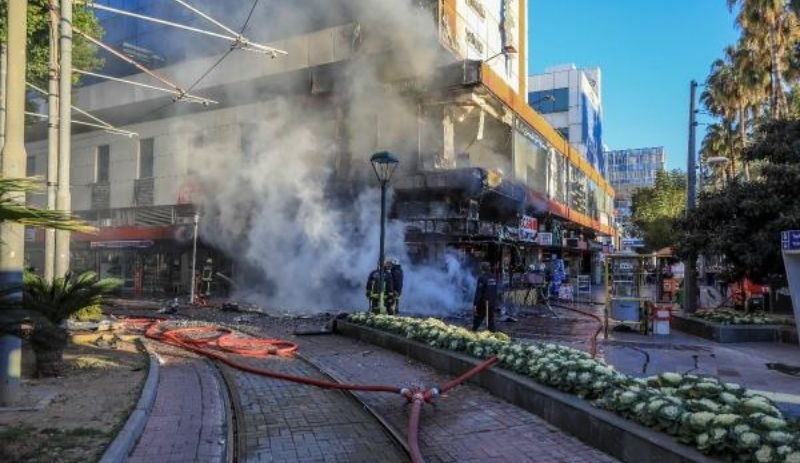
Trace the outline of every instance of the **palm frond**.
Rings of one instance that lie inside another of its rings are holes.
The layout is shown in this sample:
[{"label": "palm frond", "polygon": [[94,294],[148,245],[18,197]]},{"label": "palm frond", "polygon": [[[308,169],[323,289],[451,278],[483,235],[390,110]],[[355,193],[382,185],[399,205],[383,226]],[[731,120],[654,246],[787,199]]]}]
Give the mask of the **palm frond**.
[{"label": "palm frond", "polygon": [[41,182],[34,178],[8,178],[0,177],[0,222],[13,222],[28,226],[43,228],[52,228],[56,229],[89,233],[95,231],[94,228],[67,212],[63,211],[39,209],[25,205],[25,194],[41,192]]},{"label": "palm frond", "polygon": [[110,278],[99,279],[95,272],[90,271],[80,274],[68,273],[62,277],[54,278],[51,283],[40,276],[29,272],[24,275],[24,293],[23,304],[24,308],[41,314],[54,323],[58,323],[85,307],[99,304],[104,296],[117,289],[123,283],[119,280]]}]

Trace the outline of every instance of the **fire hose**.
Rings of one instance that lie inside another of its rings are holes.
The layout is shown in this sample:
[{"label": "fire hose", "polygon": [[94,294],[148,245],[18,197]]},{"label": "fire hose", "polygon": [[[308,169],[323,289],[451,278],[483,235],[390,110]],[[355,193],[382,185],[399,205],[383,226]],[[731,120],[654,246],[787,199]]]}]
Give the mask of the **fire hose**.
[{"label": "fire hose", "polygon": [[346,384],[281,373],[248,365],[228,358],[226,353],[250,357],[264,358],[273,355],[288,357],[293,355],[299,347],[296,343],[278,339],[247,338],[239,337],[229,328],[216,326],[199,326],[168,329],[162,329],[166,320],[154,318],[129,318],[124,321],[131,327],[143,330],[147,338],[182,348],[218,361],[231,367],[253,374],[329,389],[397,393],[404,397],[411,405],[408,430],[408,446],[412,463],[422,463],[424,460],[420,451],[418,439],[421,410],[424,403],[432,403],[433,399],[476,376],[497,362],[497,357],[490,357],[463,374],[441,386],[428,389],[417,388],[411,389],[385,385],[368,385]]},{"label": "fire hose", "polygon": [[551,304],[557,307],[578,313],[588,317],[592,318],[598,322],[598,326],[596,330],[592,336],[590,336],[591,349],[590,352],[593,358],[597,358],[597,339],[602,330],[603,330],[604,324],[603,320],[595,314],[574,308],[569,306],[565,304]]}]

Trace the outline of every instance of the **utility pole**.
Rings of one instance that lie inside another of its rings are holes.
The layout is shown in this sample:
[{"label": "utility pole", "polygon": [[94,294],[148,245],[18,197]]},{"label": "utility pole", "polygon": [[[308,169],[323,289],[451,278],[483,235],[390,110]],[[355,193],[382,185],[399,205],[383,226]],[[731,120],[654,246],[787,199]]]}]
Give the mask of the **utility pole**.
[{"label": "utility pole", "polygon": [[[696,99],[697,82],[692,80],[690,84],[690,103],[689,126],[689,135],[687,159],[687,201],[686,208],[687,214],[695,208],[696,204],[696,190],[697,174],[695,154],[696,148],[696,126],[697,128],[695,103]],[[685,267],[684,290],[684,310],[689,313],[693,313],[697,307],[696,293],[697,289],[697,279],[695,265],[696,267],[697,257],[693,252],[688,257]]]},{"label": "utility pole", "polygon": [[0,151],[3,147],[5,142],[6,101],[6,93],[7,71],[7,44],[3,41],[0,45]]},{"label": "utility pole", "polygon": [[[66,212],[71,210],[70,176],[71,156],[71,102],[72,56],[72,0],[60,0],[60,54],[58,135],[59,140],[57,178],[56,209]],[[70,267],[70,231],[57,230],[55,234],[55,256],[54,275],[64,276]]]},{"label": "utility pole", "polygon": [[[26,54],[27,0],[8,0],[7,34],[7,57],[8,63],[6,89],[7,116],[5,122],[5,140],[0,157],[1,164],[0,175],[5,178],[23,178],[26,174],[26,154],[24,142],[26,75]],[[6,222],[0,224],[0,288],[10,291],[3,298],[3,305],[15,304],[22,300],[22,277],[24,261],[24,225]],[[16,400],[19,392],[21,365],[21,341],[17,336],[5,335],[0,338],[0,404],[5,405],[10,404]],[[24,193],[20,193],[15,199],[24,203],[25,199]]]},{"label": "utility pole", "polygon": [[191,279],[190,298],[189,303],[193,305],[195,302],[196,294],[196,268],[197,246],[198,228],[199,218],[199,212],[195,212],[193,220],[193,249],[192,256]]},{"label": "utility pole", "polygon": [[[58,110],[58,49],[59,29],[58,16],[55,10],[55,2],[51,0],[48,4],[50,8],[49,17],[49,59],[48,102],[48,150],[46,179],[47,203],[47,210],[56,210],[56,193],[59,146],[58,139]],[[45,232],[44,277],[47,281],[52,281],[54,277],[55,255],[55,230],[48,228]]]}]

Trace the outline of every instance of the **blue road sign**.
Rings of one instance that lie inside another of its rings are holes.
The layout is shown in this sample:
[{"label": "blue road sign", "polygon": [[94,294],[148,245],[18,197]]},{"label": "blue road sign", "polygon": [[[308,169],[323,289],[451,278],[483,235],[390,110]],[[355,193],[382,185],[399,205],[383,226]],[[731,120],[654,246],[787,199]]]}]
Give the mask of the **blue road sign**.
[{"label": "blue road sign", "polygon": [[800,250],[800,230],[788,230],[781,233],[781,244],[782,250]]}]

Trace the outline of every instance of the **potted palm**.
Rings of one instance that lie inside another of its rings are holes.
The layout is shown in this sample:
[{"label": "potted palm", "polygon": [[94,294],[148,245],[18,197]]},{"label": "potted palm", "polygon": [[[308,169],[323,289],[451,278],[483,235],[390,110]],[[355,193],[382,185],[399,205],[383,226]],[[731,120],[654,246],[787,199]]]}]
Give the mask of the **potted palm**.
[{"label": "potted palm", "polygon": [[50,282],[38,275],[29,272],[24,275],[23,288],[24,294],[22,306],[33,326],[29,338],[36,360],[36,375],[40,377],[60,376],[63,368],[62,354],[69,338],[64,323],[67,319],[83,309],[100,304],[104,296],[116,290],[121,284],[119,280],[110,278],[99,279],[95,272],[89,271],[79,274],[69,273]]}]

